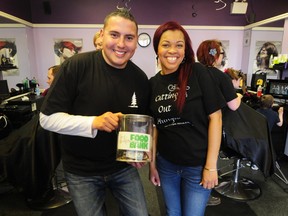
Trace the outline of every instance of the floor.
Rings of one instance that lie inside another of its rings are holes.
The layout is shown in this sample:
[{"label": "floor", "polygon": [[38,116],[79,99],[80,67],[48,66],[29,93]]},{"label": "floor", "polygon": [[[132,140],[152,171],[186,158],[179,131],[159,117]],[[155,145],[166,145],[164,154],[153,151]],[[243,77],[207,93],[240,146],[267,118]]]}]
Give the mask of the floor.
[{"label": "floor", "polygon": [[[241,162],[245,166],[240,171],[240,176],[244,177],[253,181],[260,187],[261,191],[261,195],[257,198],[246,202],[250,208],[254,211],[255,215],[260,216],[288,216],[288,180],[282,179],[287,183],[285,183],[278,177],[274,173],[274,175],[265,179],[260,170],[256,171],[252,170],[249,166],[246,166],[247,162]],[[284,178],[288,178],[288,156],[283,156],[278,161],[280,167],[280,171],[284,174]],[[276,172],[281,178],[283,178],[278,169]],[[236,201],[239,203],[242,201]],[[227,216],[232,216],[228,214]],[[237,205],[234,206],[237,208]]]},{"label": "floor", "polygon": [[[245,204],[250,209],[250,213],[233,214],[233,216],[246,216],[250,215],[265,216],[288,216],[288,184],[286,184],[275,175],[272,176],[265,179],[260,171],[254,171],[243,162],[244,168],[241,168],[240,175],[250,179],[257,183],[261,189],[261,195],[259,198],[245,202],[237,201],[233,201],[229,208],[241,208],[242,204]],[[0,179],[0,216],[33,216],[56,215],[62,215],[54,213],[57,211],[43,211],[33,210],[27,206],[27,205],[22,194],[6,182]],[[164,207],[160,189],[153,186],[148,180],[148,166],[139,171],[142,178],[148,203],[149,212],[151,216],[160,216],[164,215]],[[208,207],[210,211],[205,216],[215,216],[219,215],[224,216],[232,216],[228,213],[226,214],[218,210],[224,209],[228,208],[224,201],[226,198],[214,192],[213,193],[223,198],[223,202],[217,207]],[[288,176],[288,156],[283,156],[279,161],[280,167],[283,173]],[[221,165],[228,165],[233,161],[229,160],[227,161],[221,161]],[[115,216],[117,211],[112,210],[110,214],[111,216]],[[111,209],[115,209],[117,208],[109,204]],[[65,216],[69,214],[61,214]]]}]

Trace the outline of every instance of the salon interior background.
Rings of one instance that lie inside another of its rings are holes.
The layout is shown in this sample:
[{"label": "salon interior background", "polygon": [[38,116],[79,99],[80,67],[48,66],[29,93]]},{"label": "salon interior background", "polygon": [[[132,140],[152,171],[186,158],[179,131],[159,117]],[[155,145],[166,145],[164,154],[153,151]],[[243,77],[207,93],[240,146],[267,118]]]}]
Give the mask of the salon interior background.
[{"label": "salon interior background", "polygon": [[[262,21],[279,15],[288,14],[288,0],[247,0],[248,6],[246,14],[231,14],[230,8],[233,0],[182,0],[178,1],[170,0],[75,0],[51,0],[47,1],[35,0],[1,0],[0,9],[0,14],[11,20],[0,18],[0,38],[14,38],[17,46],[17,53],[19,72],[19,76],[4,76],[8,81],[10,87],[14,87],[19,82],[26,77],[36,77],[42,88],[47,88],[46,79],[47,68],[55,64],[55,56],[53,48],[54,39],[61,38],[83,38],[83,46],[81,52],[89,51],[94,49],[92,41],[94,33],[102,27],[104,17],[110,12],[118,7],[128,7],[137,19],[139,26],[139,33],[146,32],[152,37],[158,25],[169,20],[176,20],[186,28],[191,38],[195,52],[201,41],[213,38],[228,41],[228,66],[248,72],[248,84],[251,77],[253,61],[255,57],[255,41],[282,41],[285,46],[280,53],[288,53],[288,24],[284,22],[287,15],[279,21],[260,26]],[[144,70],[149,77],[155,74],[156,68],[155,56],[152,44],[145,48],[139,46],[132,60]],[[15,21],[22,24],[14,24]]]}]

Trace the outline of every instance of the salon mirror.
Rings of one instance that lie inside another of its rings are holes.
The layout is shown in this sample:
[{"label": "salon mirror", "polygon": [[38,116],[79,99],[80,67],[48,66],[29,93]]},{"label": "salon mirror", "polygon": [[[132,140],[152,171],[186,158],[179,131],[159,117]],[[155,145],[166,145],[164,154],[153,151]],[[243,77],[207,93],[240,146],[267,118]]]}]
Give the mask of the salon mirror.
[{"label": "salon mirror", "polygon": [[[288,13],[284,13],[258,22],[253,23],[244,27],[244,43],[242,60],[242,70],[247,72],[247,81],[248,87],[251,82],[252,74],[257,70],[256,61],[256,56],[258,52],[262,45],[266,42],[271,42],[276,45],[278,44],[277,48],[278,50],[278,54],[287,52],[287,48],[283,46],[283,39],[285,34],[287,34],[287,28],[284,29],[285,21],[288,17]],[[245,45],[246,39],[247,41],[246,47]],[[278,77],[278,73],[274,76]]]},{"label": "salon mirror", "polygon": [[[7,79],[9,83],[9,86],[13,87],[14,86],[16,81],[11,81],[13,76],[18,74],[19,72],[17,65],[18,65],[17,61],[14,57],[16,49],[13,45],[13,41],[8,41],[12,43],[7,43],[7,42],[0,44],[2,45],[0,51],[0,80],[2,80],[4,75],[6,75],[5,79]],[[9,39],[12,35],[10,34],[15,35],[15,38],[17,34],[19,37],[18,31],[17,33],[13,33],[16,28],[17,29],[21,29],[21,30],[25,35],[26,33],[26,27],[32,26],[32,24],[26,21],[11,15],[4,12],[0,11],[0,28],[4,29],[4,31],[0,30],[2,33],[0,37],[2,39],[6,40],[7,35]],[[26,66],[28,71],[29,65],[28,61],[24,57],[25,65]],[[24,37],[22,37],[22,42],[28,40]],[[9,34],[6,33],[9,32],[13,32]]]}]

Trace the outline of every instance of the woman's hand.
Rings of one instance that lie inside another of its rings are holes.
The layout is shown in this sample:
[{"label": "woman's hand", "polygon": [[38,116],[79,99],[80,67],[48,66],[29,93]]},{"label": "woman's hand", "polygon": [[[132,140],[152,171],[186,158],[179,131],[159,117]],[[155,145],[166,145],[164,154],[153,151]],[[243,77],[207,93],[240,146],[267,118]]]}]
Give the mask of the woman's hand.
[{"label": "woman's hand", "polygon": [[160,186],[161,184],[158,172],[155,166],[150,164],[149,174],[150,180],[154,186]]},{"label": "woman's hand", "polygon": [[207,189],[211,189],[218,185],[218,176],[217,169],[204,169],[206,168],[203,169],[202,180],[200,184],[201,185],[205,188]]}]

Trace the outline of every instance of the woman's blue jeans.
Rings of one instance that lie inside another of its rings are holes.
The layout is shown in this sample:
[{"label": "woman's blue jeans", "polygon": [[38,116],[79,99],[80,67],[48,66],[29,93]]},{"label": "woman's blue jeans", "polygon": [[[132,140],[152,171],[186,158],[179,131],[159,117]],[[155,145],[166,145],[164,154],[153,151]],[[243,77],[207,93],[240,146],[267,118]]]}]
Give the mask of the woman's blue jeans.
[{"label": "woman's blue jeans", "polygon": [[71,196],[78,215],[81,216],[103,216],[107,214],[104,207],[106,188],[109,188],[114,196],[118,201],[121,213],[126,216],[147,216],[148,214],[146,202],[143,188],[140,177],[136,168],[131,166],[111,175],[103,176],[93,176],[85,177],[79,176],[69,173],[65,172],[66,179],[68,184],[69,192]]},{"label": "woman's blue jeans", "polygon": [[199,184],[202,178],[202,173],[203,167],[192,167],[182,166],[176,165],[166,160],[158,154],[156,164],[160,179],[166,207],[167,215],[170,216],[203,216],[205,212],[206,205],[210,196],[211,190],[204,188]]}]

